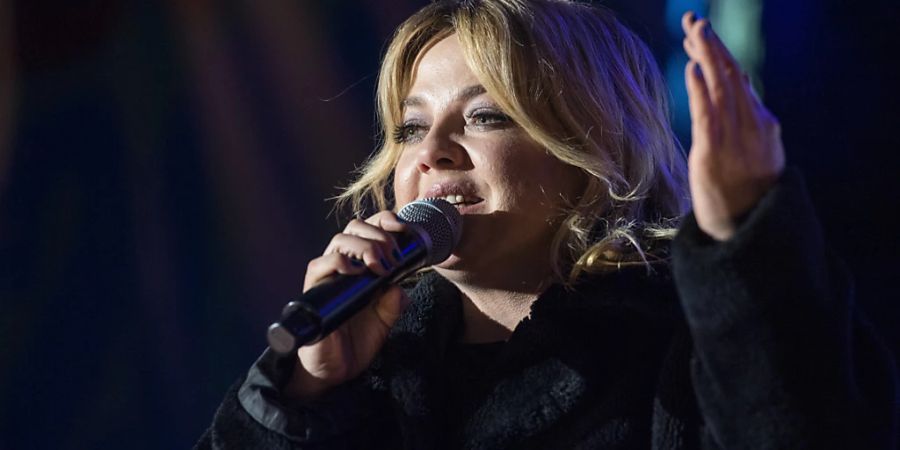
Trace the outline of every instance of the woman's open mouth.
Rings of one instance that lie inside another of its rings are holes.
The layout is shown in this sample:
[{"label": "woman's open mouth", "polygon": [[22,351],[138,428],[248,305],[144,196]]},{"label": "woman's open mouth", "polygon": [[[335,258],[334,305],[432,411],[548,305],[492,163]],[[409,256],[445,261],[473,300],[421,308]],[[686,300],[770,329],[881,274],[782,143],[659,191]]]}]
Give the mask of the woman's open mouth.
[{"label": "woman's open mouth", "polygon": [[477,197],[461,195],[455,195],[451,194],[443,197],[438,197],[447,201],[453,205],[458,208],[471,205],[478,204],[484,200]]}]

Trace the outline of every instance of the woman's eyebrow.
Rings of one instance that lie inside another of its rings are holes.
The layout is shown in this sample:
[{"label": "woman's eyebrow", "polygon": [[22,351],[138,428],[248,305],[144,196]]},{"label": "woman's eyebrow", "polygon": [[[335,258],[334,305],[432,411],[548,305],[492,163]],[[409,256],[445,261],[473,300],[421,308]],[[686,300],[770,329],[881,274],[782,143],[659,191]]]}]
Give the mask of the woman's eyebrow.
[{"label": "woman's eyebrow", "polygon": [[[469,86],[458,91],[453,98],[453,102],[465,101],[482,94],[486,93],[486,89],[480,84]],[[423,98],[419,96],[411,96],[401,101],[401,107],[416,107],[423,106],[424,102]]]}]

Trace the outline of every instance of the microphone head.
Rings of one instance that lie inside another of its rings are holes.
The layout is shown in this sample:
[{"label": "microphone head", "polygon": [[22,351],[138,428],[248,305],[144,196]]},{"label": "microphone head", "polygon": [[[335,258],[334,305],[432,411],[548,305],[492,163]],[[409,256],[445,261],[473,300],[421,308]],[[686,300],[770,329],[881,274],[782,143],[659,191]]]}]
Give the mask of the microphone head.
[{"label": "microphone head", "polygon": [[404,206],[398,213],[398,217],[405,222],[416,225],[431,239],[426,265],[433,265],[441,263],[449,257],[453,249],[459,242],[462,232],[462,218],[457,209],[448,201],[438,198],[430,198],[414,201]]}]

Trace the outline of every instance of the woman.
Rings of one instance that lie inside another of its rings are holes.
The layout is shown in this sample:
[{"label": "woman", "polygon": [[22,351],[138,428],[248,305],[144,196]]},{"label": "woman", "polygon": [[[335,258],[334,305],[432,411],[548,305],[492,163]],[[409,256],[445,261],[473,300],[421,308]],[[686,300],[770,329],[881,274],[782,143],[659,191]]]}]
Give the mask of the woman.
[{"label": "woman", "polygon": [[383,210],[364,220],[353,220],[307,268],[304,291],[336,273],[385,272],[397,260],[390,232],[404,229],[392,211],[416,198],[445,197],[464,215],[464,238],[451,257],[406,290],[393,286],[338,331],[286,358],[267,351],[228,395],[198,448],[891,448],[896,417],[893,363],[852,310],[845,272],[827,256],[798,174],[786,169],[777,121],[754,96],[747,80],[706,21],[688,13],[683,17],[693,140],[688,167],[667,122],[666,90],[646,46],[602,8],[561,1],[485,0],[431,3],[400,26],[384,59],[378,87],[380,117],[387,140],[343,198],[357,209],[369,199]]}]

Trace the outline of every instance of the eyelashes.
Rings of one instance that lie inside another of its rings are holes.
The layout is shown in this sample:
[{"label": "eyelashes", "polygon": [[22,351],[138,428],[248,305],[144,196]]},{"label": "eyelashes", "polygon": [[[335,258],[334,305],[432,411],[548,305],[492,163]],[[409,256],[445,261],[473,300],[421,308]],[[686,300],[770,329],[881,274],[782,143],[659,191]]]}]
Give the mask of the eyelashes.
[{"label": "eyelashes", "polygon": [[477,111],[467,116],[468,122],[469,124],[477,126],[482,126],[508,124],[512,122],[510,117],[498,111]]},{"label": "eyelashes", "polygon": [[403,144],[408,143],[418,136],[420,136],[424,129],[424,125],[409,123],[405,123],[395,127],[392,133],[393,141],[397,144]]},{"label": "eyelashes", "polygon": [[[465,116],[467,129],[473,129],[481,132],[507,128],[515,124],[509,116],[501,112],[494,110],[479,109]],[[427,134],[428,128],[427,124],[417,120],[409,120],[395,127],[392,133],[392,139],[397,144],[408,144],[420,141]]]}]

